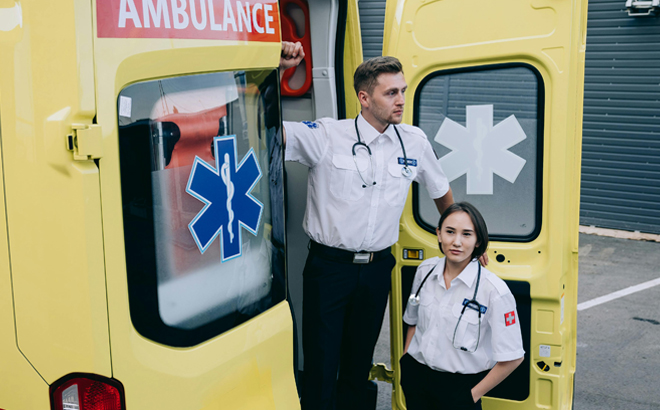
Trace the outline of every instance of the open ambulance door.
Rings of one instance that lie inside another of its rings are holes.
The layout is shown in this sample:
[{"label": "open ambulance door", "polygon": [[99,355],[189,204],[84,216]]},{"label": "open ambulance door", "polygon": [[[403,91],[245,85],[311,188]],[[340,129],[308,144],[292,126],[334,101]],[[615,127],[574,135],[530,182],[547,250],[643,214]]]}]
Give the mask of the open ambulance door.
[{"label": "open ambulance door", "polygon": [[[505,280],[516,298],[526,354],[524,362],[508,379],[487,395],[485,409],[568,409],[572,407],[576,334],[578,223],[582,113],[587,7],[587,0],[476,1],[448,0],[387,1],[383,54],[400,58],[408,85],[404,122],[420,127],[427,134],[450,181],[455,200],[472,202],[483,214],[490,230],[489,268]],[[393,409],[405,409],[405,400],[399,385],[400,376],[398,362],[402,354],[405,330],[402,319],[415,271],[422,260],[440,254],[434,230],[440,216],[422,186],[413,185],[401,221],[399,243],[392,249],[398,261],[393,276],[391,306],[391,340],[394,377]]]},{"label": "open ambulance door", "polygon": [[100,0],[93,3],[97,120],[103,155],[99,161],[102,206],[112,377],[123,383],[127,409],[299,409],[293,369],[293,325],[286,297],[283,163],[277,65],[281,49],[278,5],[275,0],[169,2]]}]

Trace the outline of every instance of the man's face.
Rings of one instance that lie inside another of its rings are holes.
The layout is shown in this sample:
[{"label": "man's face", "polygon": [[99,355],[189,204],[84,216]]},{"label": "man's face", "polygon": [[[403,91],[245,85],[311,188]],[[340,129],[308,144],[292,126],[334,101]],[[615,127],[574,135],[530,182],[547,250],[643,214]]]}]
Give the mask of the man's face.
[{"label": "man's face", "polygon": [[368,110],[375,119],[384,124],[397,124],[401,123],[405,101],[405,93],[407,86],[403,73],[383,73],[378,76],[376,85],[371,94],[364,92],[364,98],[360,98],[363,108]]}]

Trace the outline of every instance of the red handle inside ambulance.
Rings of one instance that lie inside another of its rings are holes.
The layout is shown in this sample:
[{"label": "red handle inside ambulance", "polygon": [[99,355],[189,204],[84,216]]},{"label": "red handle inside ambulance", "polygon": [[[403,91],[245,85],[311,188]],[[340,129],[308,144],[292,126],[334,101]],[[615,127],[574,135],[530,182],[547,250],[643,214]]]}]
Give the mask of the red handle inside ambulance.
[{"label": "red handle inside ambulance", "polygon": [[[309,16],[309,6],[305,0],[280,0],[282,35],[283,41],[301,42],[306,57],[301,62],[305,71],[305,79],[302,86],[295,89],[291,87],[290,82],[293,76],[296,71],[297,67],[290,68],[285,71],[281,83],[281,95],[286,96],[297,97],[301,96],[307,92],[311,86],[312,82],[312,67],[311,42]],[[304,16],[304,33],[299,38],[295,21],[289,13],[290,5],[298,6],[303,12]]]}]

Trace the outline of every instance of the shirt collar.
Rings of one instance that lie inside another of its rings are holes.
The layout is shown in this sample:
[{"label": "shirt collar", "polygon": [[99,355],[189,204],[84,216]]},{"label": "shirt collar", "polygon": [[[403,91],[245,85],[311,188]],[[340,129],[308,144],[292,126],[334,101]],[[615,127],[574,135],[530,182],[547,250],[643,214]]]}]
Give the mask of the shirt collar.
[{"label": "shirt collar", "polygon": [[[457,277],[457,279],[463,282],[468,288],[472,288],[474,286],[477,275],[478,275],[479,264],[480,263],[476,260],[471,261]],[[444,256],[436,266],[436,271],[439,271],[438,278],[442,287],[445,288],[444,277],[443,273],[446,259]],[[436,273],[434,271],[434,276]]]},{"label": "shirt collar", "polygon": [[462,281],[470,288],[472,288],[475,282],[478,272],[479,266],[479,262],[473,259],[466,267],[458,276],[457,278]]},{"label": "shirt collar", "polygon": [[381,135],[386,135],[395,141],[397,139],[395,130],[394,125],[390,124],[387,128],[383,134],[381,134],[370,124],[366,120],[360,113],[357,120],[359,133],[360,132],[361,141],[368,145]]},{"label": "shirt collar", "polygon": [[433,273],[433,277],[429,279],[433,279],[437,280],[442,288],[446,289],[446,287],[444,281],[444,275],[443,275],[446,257],[441,257],[443,258],[439,258],[439,260],[436,264]]}]

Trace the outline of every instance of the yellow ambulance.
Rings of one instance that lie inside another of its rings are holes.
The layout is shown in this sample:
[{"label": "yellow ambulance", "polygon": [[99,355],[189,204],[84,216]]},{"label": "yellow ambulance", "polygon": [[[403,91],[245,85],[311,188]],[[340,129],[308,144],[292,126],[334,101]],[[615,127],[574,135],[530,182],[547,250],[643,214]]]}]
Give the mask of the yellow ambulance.
[{"label": "yellow ambulance", "polygon": [[[283,162],[281,120],[354,117],[360,108],[352,94],[352,73],[362,59],[358,0],[277,1],[273,0],[0,0],[0,342],[0,410],[67,409],[299,409],[296,374],[304,364],[296,348],[301,311],[301,275],[307,244],[300,223],[304,209],[305,170]],[[458,198],[475,202],[494,223],[489,267],[508,281],[517,298],[527,354],[510,384],[483,401],[486,408],[570,409],[575,366],[575,316],[577,281],[577,230],[586,0],[477,1],[387,0],[383,53],[401,58],[409,86],[405,121],[424,128],[453,177],[452,188]],[[397,364],[402,348],[402,313],[415,266],[439,252],[430,229],[437,219],[420,187],[412,187],[402,219],[390,306],[392,367],[374,366],[373,377],[393,383],[392,409],[404,409]],[[477,107],[487,129],[495,129],[512,114],[519,125],[498,153],[475,147],[493,160],[487,178],[471,168],[462,173],[450,161],[462,152],[445,137],[447,126],[471,136],[466,114]],[[277,69],[282,36],[309,44],[308,62],[285,80],[287,92],[281,95]]]}]

